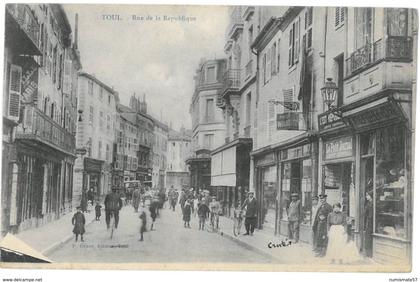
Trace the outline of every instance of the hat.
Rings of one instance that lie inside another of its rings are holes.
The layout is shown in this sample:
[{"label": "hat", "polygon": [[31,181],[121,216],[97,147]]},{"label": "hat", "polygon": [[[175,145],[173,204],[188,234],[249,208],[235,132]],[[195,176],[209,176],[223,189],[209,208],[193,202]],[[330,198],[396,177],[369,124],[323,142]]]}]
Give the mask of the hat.
[{"label": "hat", "polygon": [[216,199],[216,196],[212,196],[212,199]]},{"label": "hat", "polygon": [[292,192],[291,197],[299,197],[298,193],[293,193]]},{"label": "hat", "polygon": [[312,200],[318,200],[320,198],[318,196],[314,195],[312,198]]},{"label": "hat", "polygon": [[250,194],[254,194],[254,192],[252,191],[250,191],[249,190],[248,195]]},{"label": "hat", "polygon": [[81,209],[81,206],[77,206],[76,209],[79,210]]},{"label": "hat", "polygon": [[319,197],[320,199],[327,198],[327,195],[323,193],[324,194],[320,194]]}]

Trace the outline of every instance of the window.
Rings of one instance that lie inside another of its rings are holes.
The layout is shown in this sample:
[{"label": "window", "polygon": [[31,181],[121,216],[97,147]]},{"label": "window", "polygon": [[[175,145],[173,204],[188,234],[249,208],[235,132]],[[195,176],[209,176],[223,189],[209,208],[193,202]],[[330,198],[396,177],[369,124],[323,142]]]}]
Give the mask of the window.
[{"label": "window", "polygon": [[271,49],[271,74],[274,75],[276,74],[276,69],[277,71],[276,64],[276,58],[277,46],[275,41]]},{"label": "window", "polygon": [[[291,105],[293,103],[294,99],[294,89],[292,88],[288,88],[290,89],[283,89],[283,101],[285,105]],[[290,112],[291,110],[286,107],[284,107],[284,112]]]},{"label": "window", "polygon": [[99,141],[98,144],[98,159],[101,159],[102,151],[102,141]]},{"label": "window", "polygon": [[55,46],[53,50],[52,57],[53,62],[52,69],[53,70],[52,73],[52,79],[53,83],[56,83],[57,69],[57,46]]},{"label": "window", "polygon": [[89,80],[88,81],[88,93],[89,95],[93,95],[93,81]]},{"label": "window", "polygon": [[101,86],[99,89],[99,97],[102,101],[103,97],[103,89]]},{"label": "window", "polygon": [[206,122],[213,122],[214,120],[214,99],[206,99]]},{"label": "window", "polygon": [[245,124],[246,126],[250,126],[251,120],[251,93],[248,93],[246,96],[246,119]]},{"label": "window", "polygon": [[280,45],[281,47],[280,43],[280,39],[278,39],[278,42],[277,47],[278,45],[277,49],[278,47],[277,56],[277,73],[279,73],[280,69],[280,52],[281,54],[280,49]]},{"label": "window", "polygon": [[107,130],[109,131],[111,126],[111,122],[110,115],[107,115]]},{"label": "window", "polygon": [[109,144],[106,144],[106,161],[108,161],[109,163],[110,157],[110,149]]},{"label": "window", "polygon": [[263,80],[264,84],[267,83],[266,65],[267,64],[266,57],[266,53],[264,53],[263,58],[263,63],[262,67],[263,73]]},{"label": "window", "polygon": [[288,61],[289,67],[293,66],[294,65],[298,62],[299,54],[299,42],[300,38],[299,36],[300,22],[300,18],[298,18],[298,20],[293,23],[289,32],[289,44]]},{"label": "window", "polygon": [[249,59],[253,58],[252,57],[252,51],[251,46],[253,42],[253,25],[251,25],[248,30],[248,38],[249,54]]},{"label": "window", "polygon": [[213,142],[214,136],[213,134],[205,134],[204,137],[204,147],[209,150],[212,150],[213,146]]},{"label": "window", "polygon": [[208,83],[212,83],[216,81],[216,79],[215,66],[209,66],[208,68],[207,66],[206,73],[206,82]]},{"label": "window", "polygon": [[305,33],[303,41],[303,45],[304,45],[302,48],[308,49],[312,47],[312,31],[313,11],[313,7],[309,7],[306,12],[305,15]]},{"label": "window", "polygon": [[273,136],[273,132],[275,131],[276,119],[276,111],[274,103],[268,103],[267,116],[267,132],[268,140],[271,141]]},{"label": "window", "polygon": [[103,130],[104,124],[104,120],[103,113],[101,110],[99,113],[99,126],[100,130]]},{"label": "window", "polygon": [[267,78],[266,84],[271,78],[271,49],[269,48],[266,53],[267,54],[266,57],[266,80]]},{"label": "window", "polygon": [[340,27],[344,25],[345,13],[345,7],[336,7],[335,10],[335,27]]},{"label": "window", "polygon": [[89,113],[89,123],[92,124],[93,124],[94,114],[94,110],[93,106],[90,106],[89,109],[90,110]]},{"label": "window", "polygon": [[356,16],[356,48],[358,49],[372,42],[373,30],[373,13],[372,8],[355,8]]},{"label": "window", "polygon": [[108,105],[112,104],[111,103],[111,96],[109,93],[108,98]]}]

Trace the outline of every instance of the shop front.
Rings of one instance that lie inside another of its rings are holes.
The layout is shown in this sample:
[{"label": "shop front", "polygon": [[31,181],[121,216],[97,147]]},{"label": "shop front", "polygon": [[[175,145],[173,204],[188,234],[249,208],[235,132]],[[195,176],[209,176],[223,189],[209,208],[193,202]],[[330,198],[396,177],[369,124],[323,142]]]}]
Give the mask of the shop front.
[{"label": "shop front", "polygon": [[84,195],[88,191],[92,189],[95,199],[99,200],[103,193],[101,185],[102,177],[102,168],[104,161],[99,160],[85,157],[84,160],[83,189],[82,192]]},{"label": "shop front", "polygon": [[254,156],[255,173],[254,171],[256,183],[256,198],[259,204],[258,223],[258,228],[267,230],[271,233],[276,233],[277,227],[277,219],[279,207],[278,202],[279,188],[279,184],[277,180],[277,171],[276,156],[273,150],[259,156]]},{"label": "shop front", "polygon": [[344,115],[355,132],[358,142],[356,173],[359,180],[359,199],[358,244],[365,255],[373,257],[374,260],[385,263],[406,263],[411,257],[412,198],[411,171],[411,148],[412,135],[409,129],[409,121],[403,107],[400,103],[391,98],[379,99],[356,108],[345,110]]},{"label": "shop front", "polygon": [[301,204],[301,208],[299,233],[299,240],[310,243],[311,241],[311,225],[312,203],[312,197],[317,194],[316,184],[317,170],[317,142],[310,142],[309,139],[303,140],[306,144],[284,149],[277,150],[278,158],[278,174],[280,186],[279,209],[279,216],[278,233],[288,237],[288,210],[291,200],[291,194],[295,193],[299,195],[299,200]]},{"label": "shop front", "polygon": [[248,138],[239,138],[218,148],[211,153],[211,185],[213,190],[215,190],[215,195],[222,205],[223,213],[227,216],[232,216],[236,205],[243,203],[246,198],[246,194],[249,190],[249,179],[250,157],[250,152],[252,148],[252,139]]}]

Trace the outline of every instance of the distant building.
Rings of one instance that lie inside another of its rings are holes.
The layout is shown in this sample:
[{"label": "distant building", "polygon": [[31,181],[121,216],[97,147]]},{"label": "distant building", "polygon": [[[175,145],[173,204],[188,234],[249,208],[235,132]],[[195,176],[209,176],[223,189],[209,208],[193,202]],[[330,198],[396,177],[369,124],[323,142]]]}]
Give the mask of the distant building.
[{"label": "distant building", "polygon": [[203,60],[198,67],[195,78],[195,89],[191,100],[190,111],[192,122],[192,155],[186,160],[190,170],[190,185],[198,191],[200,189],[210,189],[211,163],[210,152],[224,143],[225,133],[225,125],[223,117],[223,112],[220,108],[216,107],[219,98],[219,94],[223,87],[223,77],[226,67],[226,59],[216,59],[214,60]]},{"label": "distant building", "polygon": [[190,187],[190,177],[188,167],[186,163],[187,158],[191,155],[191,131],[181,127],[180,131],[176,131],[171,129],[169,131],[167,146],[167,156],[166,179],[166,187],[167,189],[172,187],[179,190],[185,187]]},{"label": "distant building", "polygon": [[168,135],[169,127],[164,122],[160,121],[155,118],[154,121],[154,134],[153,157],[153,162],[152,183],[152,187],[158,189],[165,188],[165,175],[167,163],[167,149]]}]

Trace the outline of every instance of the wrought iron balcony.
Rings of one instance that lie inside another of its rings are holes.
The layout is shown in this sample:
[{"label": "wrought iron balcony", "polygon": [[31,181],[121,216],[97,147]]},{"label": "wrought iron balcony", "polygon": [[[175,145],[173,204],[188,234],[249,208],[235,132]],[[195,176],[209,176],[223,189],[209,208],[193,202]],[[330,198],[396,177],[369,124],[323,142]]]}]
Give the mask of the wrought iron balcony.
[{"label": "wrought iron balcony", "polygon": [[305,131],[309,129],[311,122],[311,114],[309,113],[295,112],[284,112],[286,113],[278,114],[277,117],[277,130],[290,130]]},{"label": "wrought iron balcony", "polygon": [[10,38],[11,44],[15,45],[16,51],[24,54],[33,55],[42,55],[40,48],[38,44],[38,40],[40,28],[39,24],[30,7],[26,4],[6,4],[6,25],[7,29],[6,36]]},{"label": "wrought iron balcony", "polygon": [[390,36],[386,39],[380,39],[373,43],[369,43],[353,52],[350,56],[346,61],[346,71],[347,77],[351,75],[367,68],[371,65],[382,60],[401,61],[411,61],[413,57],[412,41],[411,37],[401,36]]},{"label": "wrought iron balcony", "polygon": [[17,127],[16,136],[16,140],[25,140],[34,141],[38,143],[44,144],[68,154],[75,154],[75,136],[69,132],[60,125],[38,109],[34,107],[26,106],[24,110],[24,123]]},{"label": "wrought iron balcony", "polygon": [[239,91],[240,85],[240,76],[241,70],[239,69],[229,69],[224,73],[223,80],[223,86],[222,95],[224,95],[229,92],[232,92]]}]

